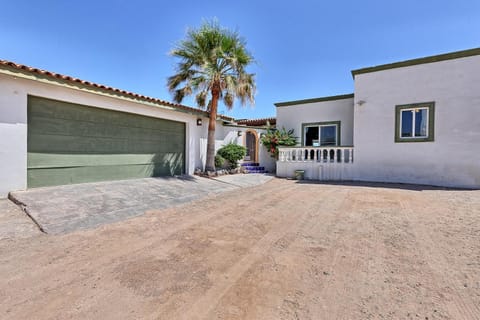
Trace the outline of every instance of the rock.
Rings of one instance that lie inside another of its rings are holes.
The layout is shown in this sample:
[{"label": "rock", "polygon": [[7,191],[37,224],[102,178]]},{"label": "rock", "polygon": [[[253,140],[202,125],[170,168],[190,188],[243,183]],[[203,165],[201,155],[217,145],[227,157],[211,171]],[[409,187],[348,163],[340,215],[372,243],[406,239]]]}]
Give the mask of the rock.
[{"label": "rock", "polygon": [[208,177],[212,177],[216,176],[216,172],[212,171],[207,171],[206,173]]}]

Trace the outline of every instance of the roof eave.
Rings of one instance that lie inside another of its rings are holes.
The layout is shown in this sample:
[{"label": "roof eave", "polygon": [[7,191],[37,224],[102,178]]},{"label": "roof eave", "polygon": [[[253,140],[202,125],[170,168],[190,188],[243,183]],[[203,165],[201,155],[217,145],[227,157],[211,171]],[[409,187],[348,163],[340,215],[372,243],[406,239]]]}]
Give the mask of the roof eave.
[{"label": "roof eave", "polygon": [[456,59],[480,55],[480,47],[471,49],[453,52],[437,55],[419,58],[386,64],[353,70],[351,72],[353,79],[356,75],[386,70],[417,65],[422,64],[433,63],[443,61]]},{"label": "roof eave", "polygon": [[355,94],[351,93],[350,94],[346,94],[331,96],[315,98],[298,100],[283,102],[274,103],[275,106],[278,107],[292,106],[294,105],[307,104],[311,103],[322,102],[340,100],[353,98]]},{"label": "roof eave", "polygon": [[[0,73],[12,76],[45,83],[57,85],[102,95],[117,98],[122,98],[131,101],[144,103],[165,109],[189,114],[198,116],[209,117],[209,113],[204,110],[194,108],[139,94],[130,92],[123,90],[92,82],[83,80],[69,76],[14,63],[9,61],[0,60]],[[222,115],[218,115],[217,119],[234,120],[233,118]]]}]

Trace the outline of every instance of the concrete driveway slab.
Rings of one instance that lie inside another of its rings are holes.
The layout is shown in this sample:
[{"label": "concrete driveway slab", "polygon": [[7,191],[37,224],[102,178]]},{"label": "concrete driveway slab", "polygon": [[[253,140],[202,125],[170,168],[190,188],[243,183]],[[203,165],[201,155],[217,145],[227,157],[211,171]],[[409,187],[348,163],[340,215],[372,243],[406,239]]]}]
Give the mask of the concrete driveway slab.
[{"label": "concrete driveway slab", "polygon": [[161,209],[190,202],[209,195],[261,184],[274,177],[261,174],[244,174],[240,175],[222,176],[211,179],[194,176],[140,179],[70,185],[32,189],[25,191],[12,192],[9,198],[24,207],[29,216],[36,222],[43,232],[51,234],[61,234],[83,229],[89,229],[105,224],[119,221],[140,215],[149,210]]},{"label": "concrete driveway slab", "polygon": [[235,175],[227,175],[216,177],[213,179],[238,187],[247,187],[254,186],[265,183],[273,178],[273,175],[263,174],[237,174]]}]

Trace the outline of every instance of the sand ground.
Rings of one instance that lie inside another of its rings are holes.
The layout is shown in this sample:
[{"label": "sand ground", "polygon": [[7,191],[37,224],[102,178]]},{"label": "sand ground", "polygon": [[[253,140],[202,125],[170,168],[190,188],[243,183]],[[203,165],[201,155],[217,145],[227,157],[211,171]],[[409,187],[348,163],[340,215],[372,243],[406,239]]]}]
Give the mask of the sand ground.
[{"label": "sand ground", "polygon": [[21,237],[6,238],[0,241],[0,318],[7,319],[480,319],[480,191],[444,190],[412,187],[309,184],[275,178],[264,185],[231,191],[178,207],[150,212],[142,216],[90,230],[61,235],[35,234],[27,238]]}]

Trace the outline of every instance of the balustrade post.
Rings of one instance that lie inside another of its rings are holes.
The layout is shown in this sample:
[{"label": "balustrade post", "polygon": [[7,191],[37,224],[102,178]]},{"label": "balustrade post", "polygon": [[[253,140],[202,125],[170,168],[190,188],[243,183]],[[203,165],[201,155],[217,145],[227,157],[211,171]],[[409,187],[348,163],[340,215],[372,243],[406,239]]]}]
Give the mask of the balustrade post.
[{"label": "balustrade post", "polygon": [[279,149],[278,159],[282,162],[311,162],[309,161],[316,162],[341,163],[353,163],[353,156],[354,148],[336,147],[328,147],[324,148],[318,147],[296,147],[292,148],[283,148]]},{"label": "balustrade post", "polygon": [[283,148],[279,149],[278,157],[279,161],[284,162],[316,162],[339,163],[353,163],[353,156],[354,148],[340,147],[295,147],[291,148]]}]

